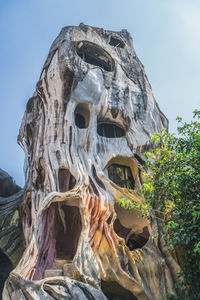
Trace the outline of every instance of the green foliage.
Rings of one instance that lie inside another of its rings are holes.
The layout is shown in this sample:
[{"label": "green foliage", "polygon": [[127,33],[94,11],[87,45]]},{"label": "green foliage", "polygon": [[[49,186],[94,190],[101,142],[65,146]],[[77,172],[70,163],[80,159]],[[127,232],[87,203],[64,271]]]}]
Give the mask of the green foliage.
[{"label": "green foliage", "polygon": [[178,131],[178,137],[165,131],[157,134],[153,137],[154,146],[152,152],[147,153],[146,158],[145,171],[148,172],[142,187],[142,192],[147,200],[146,205],[149,209],[154,210],[162,220],[165,230],[166,247],[176,249],[181,253],[180,260],[181,271],[179,275],[182,280],[177,284],[184,290],[187,300],[191,300],[200,299],[200,121],[200,111],[195,111],[193,121],[189,123],[184,123],[181,118],[177,118],[179,124]]},{"label": "green foliage", "polygon": [[[141,217],[150,217],[149,209],[149,205],[147,204],[135,203],[137,202],[132,201],[129,199],[125,197],[124,197],[119,200],[118,199],[118,204],[122,207],[129,210],[133,210],[137,209],[141,212]],[[138,217],[139,219],[140,215],[138,215]]]},{"label": "green foliage", "polygon": [[200,121],[200,111],[195,111],[192,123],[183,123],[181,118],[177,119],[179,124],[178,131],[178,137],[165,131],[157,134],[153,137],[154,145],[152,153],[147,153],[146,170],[149,170],[151,175],[147,176],[145,182],[142,187],[142,191],[147,199],[149,206],[156,210],[163,212],[163,220],[165,227],[167,247],[177,248],[181,249],[181,273],[179,274],[184,280],[178,284],[185,290],[186,295],[186,299],[190,300],[200,299]]}]

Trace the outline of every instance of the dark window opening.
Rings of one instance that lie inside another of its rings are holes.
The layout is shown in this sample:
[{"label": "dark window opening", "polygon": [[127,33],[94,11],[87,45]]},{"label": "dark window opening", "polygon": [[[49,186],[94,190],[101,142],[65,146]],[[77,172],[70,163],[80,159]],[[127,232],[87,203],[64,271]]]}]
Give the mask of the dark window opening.
[{"label": "dark window opening", "polygon": [[74,113],[75,115],[75,123],[77,127],[81,129],[86,128],[89,126],[90,112],[88,105],[84,103],[79,103],[76,108]]},{"label": "dark window opening", "polygon": [[131,167],[125,166],[114,164],[113,164],[108,167],[108,178],[121,187],[129,189],[134,189],[135,187],[135,182],[133,178],[132,172],[130,168]]},{"label": "dark window opening", "polygon": [[118,38],[111,36],[111,38],[109,44],[114,47],[124,48],[125,45],[123,41]]},{"label": "dark window opening", "polygon": [[106,71],[113,71],[114,66],[114,62],[110,55],[103,49],[100,47],[90,42],[84,41],[82,41],[78,43],[77,48],[77,53],[85,62],[102,68]]},{"label": "dark window opening", "polygon": [[129,248],[131,251],[136,249],[141,248],[147,243],[148,239],[147,239],[144,237],[140,235],[138,235],[132,234],[129,238],[126,244]]},{"label": "dark window opening", "polygon": [[106,123],[99,123],[97,127],[97,133],[101,136],[111,138],[119,138],[125,136],[125,130],[117,125],[116,124]]},{"label": "dark window opening", "polygon": [[76,126],[82,129],[82,128],[86,128],[86,124],[84,116],[80,115],[82,114],[77,113],[75,116],[75,122]]},{"label": "dark window opening", "polygon": [[70,190],[75,186],[76,182],[75,177],[74,179],[73,175],[69,172],[70,171],[64,168],[60,168],[58,172],[58,176],[59,190],[61,192],[66,192]]}]

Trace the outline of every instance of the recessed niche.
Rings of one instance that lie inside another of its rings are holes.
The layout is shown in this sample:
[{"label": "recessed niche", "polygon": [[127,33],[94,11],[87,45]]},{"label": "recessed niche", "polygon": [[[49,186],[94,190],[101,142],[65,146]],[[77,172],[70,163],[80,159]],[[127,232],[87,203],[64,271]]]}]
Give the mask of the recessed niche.
[{"label": "recessed niche", "polygon": [[107,169],[108,169],[108,176],[110,180],[111,180],[119,186],[123,188],[132,189],[136,188],[135,187],[135,181],[134,181],[132,172],[130,167],[122,165],[115,164],[111,164]]},{"label": "recessed niche", "polygon": [[75,118],[75,125],[76,123],[77,127],[82,128],[86,128],[86,122],[84,116],[78,113],[76,113]]},{"label": "recessed niche", "polygon": [[121,127],[114,123],[102,123],[104,122],[97,124],[97,132],[100,136],[110,138],[119,138],[125,136],[125,130]]},{"label": "recessed niche", "polygon": [[120,237],[125,239],[130,232],[131,230],[131,228],[127,228],[125,227],[121,224],[119,219],[115,219],[113,226],[115,233]]},{"label": "recessed niche", "polygon": [[[132,230],[131,228],[128,228],[122,225],[119,219],[118,218],[114,221],[113,228],[115,232],[119,237],[124,239],[127,247],[128,247],[130,251],[137,250],[135,249],[142,248],[148,241],[147,235],[145,235],[144,230],[140,233],[142,234],[135,234],[133,233],[129,236]],[[149,238],[149,233],[148,236]],[[138,221],[139,223],[139,220]]]},{"label": "recessed niche", "polygon": [[[63,204],[62,204],[60,208],[59,208],[57,204],[55,206],[56,212],[55,217],[56,215],[55,224],[55,230],[56,252],[56,257],[59,258],[63,258],[67,259],[72,260],[77,251],[78,243],[82,228],[82,223],[80,211],[78,207],[74,206],[70,206]],[[61,215],[60,210],[62,211],[62,218]]]},{"label": "recessed niche", "polygon": [[68,169],[64,168],[60,168],[58,172],[58,177],[59,191],[62,192],[66,192],[70,190],[75,186],[76,182],[75,178],[73,176]]},{"label": "recessed niche", "polygon": [[53,202],[44,212],[42,218],[41,229],[42,227],[41,237],[39,246],[38,251],[37,261],[35,269],[35,273],[32,280],[36,280],[44,278],[44,271],[50,269],[55,269],[55,259],[73,260],[76,253],[80,236],[82,229],[82,220],[80,211],[79,207],[75,206],[67,205],[67,202]]},{"label": "recessed niche", "polygon": [[114,47],[124,48],[125,44],[124,43],[121,39],[117,38],[118,37],[111,36],[109,44]]},{"label": "recessed niche", "polygon": [[131,251],[136,249],[141,248],[147,243],[148,239],[141,235],[136,234],[132,234],[128,239],[126,243],[127,247],[128,246]]},{"label": "recessed niche", "polygon": [[74,113],[75,117],[75,123],[77,127],[81,129],[86,128],[88,128],[89,124],[90,115],[90,111],[87,105],[82,103],[80,104],[78,104],[76,108]]},{"label": "recessed niche", "polygon": [[138,210],[128,210],[124,208],[123,208],[117,204],[114,206],[117,217],[114,222],[113,227],[114,230],[117,235],[121,238],[123,238],[126,245],[129,249],[130,251],[135,250],[139,248],[141,248],[148,242],[151,230],[151,227],[149,222],[150,221],[145,218],[144,218],[140,215]]},{"label": "recessed niche", "polygon": [[113,71],[114,67],[114,61],[112,58],[104,49],[97,45],[93,43],[86,41],[82,41],[78,42],[76,50],[78,55],[87,63],[91,64],[92,65],[100,67],[106,71],[110,72]]}]

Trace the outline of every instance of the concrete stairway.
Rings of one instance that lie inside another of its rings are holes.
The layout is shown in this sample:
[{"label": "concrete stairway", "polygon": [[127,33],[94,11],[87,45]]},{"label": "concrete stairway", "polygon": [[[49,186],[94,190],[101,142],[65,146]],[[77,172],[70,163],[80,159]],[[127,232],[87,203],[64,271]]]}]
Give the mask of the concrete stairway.
[{"label": "concrete stairway", "polygon": [[67,276],[73,279],[73,265],[72,260],[60,259],[58,257],[55,261],[56,269],[46,269],[44,273],[44,278],[59,276]]}]

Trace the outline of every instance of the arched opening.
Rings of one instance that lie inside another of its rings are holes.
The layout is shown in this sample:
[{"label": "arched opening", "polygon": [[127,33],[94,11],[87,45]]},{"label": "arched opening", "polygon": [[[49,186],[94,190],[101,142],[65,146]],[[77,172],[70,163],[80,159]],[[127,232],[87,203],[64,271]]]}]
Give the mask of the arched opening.
[{"label": "arched opening", "polygon": [[87,105],[85,104],[79,103],[81,104],[78,104],[76,108],[74,113],[75,117],[75,123],[77,127],[81,129],[86,128],[88,128],[89,124],[90,115],[90,111]]},{"label": "arched opening", "polygon": [[119,219],[118,218],[114,221],[113,228],[114,230],[117,235],[125,240],[126,245],[129,249],[131,251],[136,249],[141,248],[148,242],[149,234],[149,232],[147,226],[145,226],[141,232],[140,234],[133,233],[130,235],[129,236],[130,232],[131,234],[132,228],[128,228],[122,225]]},{"label": "arched opening", "polygon": [[115,164],[111,164],[108,168],[108,176],[110,180],[111,180],[119,186],[125,188],[130,189],[134,189],[135,187],[135,181],[134,181],[132,172],[130,167],[123,165]]},{"label": "arched opening", "polygon": [[64,203],[59,206],[59,204],[56,205],[55,217],[55,225],[56,257],[59,258],[71,260],[72,260],[77,251],[78,243],[82,228],[82,222],[79,208],[75,206],[70,206],[64,204]]},{"label": "arched opening", "polygon": [[[131,251],[135,249],[141,248],[147,243],[148,239],[149,238],[145,238],[147,237],[140,235],[142,234],[132,234],[128,239],[126,243],[126,244]],[[144,232],[141,233],[144,234]]]},{"label": "arched opening", "polygon": [[124,129],[116,124],[114,123],[109,123],[105,122],[105,123],[102,122],[97,125],[97,132],[100,136],[110,138],[117,138],[124,137],[125,135],[125,129]]},{"label": "arched opening", "polygon": [[[0,252],[0,296],[2,296],[3,288],[4,288],[4,284],[9,275],[10,271],[11,272],[13,268],[13,266],[10,260],[6,254],[5,255],[1,249]],[[0,297],[1,299],[3,298],[1,297]]]},{"label": "arched opening", "polygon": [[66,192],[72,189],[76,185],[76,181],[75,179],[68,169],[64,168],[59,168],[58,174],[58,178],[59,190],[61,192]]},{"label": "arched opening", "polygon": [[141,248],[148,242],[151,230],[151,226],[148,220],[140,215],[138,210],[128,210],[124,208],[123,208],[116,203],[114,207],[117,217],[115,220],[113,224],[113,228],[115,232],[119,237],[124,239],[126,245],[129,249],[131,251]]},{"label": "arched opening", "polygon": [[116,282],[112,281],[109,282],[101,280],[101,288],[103,292],[109,300],[137,300],[137,299],[131,292],[124,288]]},{"label": "arched opening", "polygon": [[131,230],[131,228],[127,228],[121,224],[119,219],[117,219],[119,218],[115,219],[113,226],[113,228],[116,234],[120,237],[126,239],[126,238],[130,232]]},{"label": "arched opening", "polygon": [[65,263],[71,263],[76,253],[81,232],[82,228],[82,221],[79,207],[75,206],[68,205],[67,206],[68,202],[53,202],[44,212],[41,223],[41,235],[40,240],[38,257],[36,265],[36,270],[33,279],[38,280],[47,277],[51,274],[55,277],[55,274],[63,275]]},{"label": "arched opening", "polygon": [[77,53],[85,62],[90,64],[96,66],[100,67],[106,71],[110,72],[113,71],[114,67],[114,61],[112,58],[104,49],[97,45],[93,43],[86,41],[79,41],[77,45],[77,50],[76,48]]}]

